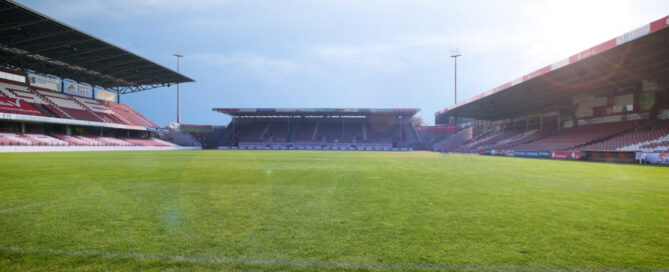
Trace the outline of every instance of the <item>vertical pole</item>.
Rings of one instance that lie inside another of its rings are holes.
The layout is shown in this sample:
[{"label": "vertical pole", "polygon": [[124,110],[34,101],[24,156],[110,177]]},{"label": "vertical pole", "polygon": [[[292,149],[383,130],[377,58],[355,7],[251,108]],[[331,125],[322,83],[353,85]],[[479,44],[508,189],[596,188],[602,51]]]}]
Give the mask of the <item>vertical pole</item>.
[{"label": "vertical pole", "polygon": [[[458,48],[456,48],[452,50],[450,55],[454,60],[454,105],[458,104],[457,103],[457,57],[461,56],[460,51]],[[457,111],[454,115],[454,123],[458,125]]]},{"label": "vertical pole", "polygon": [[[180,123],[180,85],[181,84],[177,83],[177,119],[176,117],[177,123]],[[180,67],[180,56],[177,55],[177,73],[179,73]]]},{"label": "vertical pole", "polygon": [[558,110],[557,123],[557,128],[558,130],[561,129],[561,111]]},{"label": "vertical pole", "polygon": [[[457,104],[457,57],[458,56],[454,57],[454,104]],[[457,116],[456,118],[456,124],[457,122]]]},{"label": "vertical pole", "polygon": [[540,130],[543,130],[543,115],[541,115],[540,118]]},{"label": "vertical pole", "polygon": [[[454,105],[458,104],[457,103],[457,56],[456,56],[452,58],[454,59]],[[454,118],[455,119],[454,122],[457,126],[458,122],[457,113],[456,111]]]}]

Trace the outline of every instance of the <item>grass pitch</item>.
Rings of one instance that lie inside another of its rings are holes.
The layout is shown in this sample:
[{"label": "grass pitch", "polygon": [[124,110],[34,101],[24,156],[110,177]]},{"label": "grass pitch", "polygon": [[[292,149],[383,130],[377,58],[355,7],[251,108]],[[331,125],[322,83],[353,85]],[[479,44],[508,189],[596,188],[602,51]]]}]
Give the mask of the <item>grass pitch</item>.
[{"label": "grass pitch", "polygon": [[158,152],[112,152],[0,154],[0,270],[157,270],[318,270],[527,270],[669,270],[669,168],[628,165],[412,152],[256,151],[162,151]]}]

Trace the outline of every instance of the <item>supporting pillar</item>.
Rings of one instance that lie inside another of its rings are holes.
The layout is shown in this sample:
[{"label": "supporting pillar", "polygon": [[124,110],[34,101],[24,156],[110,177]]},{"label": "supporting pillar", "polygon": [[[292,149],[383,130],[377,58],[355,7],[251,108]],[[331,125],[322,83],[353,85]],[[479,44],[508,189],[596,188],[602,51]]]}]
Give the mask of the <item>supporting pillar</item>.
[{"label": "supporting pillar", "polygon": [[25,123],[23,122],[21,122],[21,133],[25,133]]},{"label": "supporting pillar", "polygon": [[366,122],[368,121],[363,121],[362,124],[362,134],[363,140],[367,140],[367,131],[366,127],[367,129]]},{"label": "supporting pillar", "polygon": [[541,115],[540,118],[540,130],[543,130],[543,115]]},{"label": "supporting pillar", "polygon": [[317,135],[318,130],[320,125],[320,121],[317,121],[313,132],[312,135],[311,140],[315,140]]},{"label": "supporting pillar", "polygon": [[561,129],[562,126],[561,121],[561,112],[558,111],[557,120],[557,128],[558,130]]}]

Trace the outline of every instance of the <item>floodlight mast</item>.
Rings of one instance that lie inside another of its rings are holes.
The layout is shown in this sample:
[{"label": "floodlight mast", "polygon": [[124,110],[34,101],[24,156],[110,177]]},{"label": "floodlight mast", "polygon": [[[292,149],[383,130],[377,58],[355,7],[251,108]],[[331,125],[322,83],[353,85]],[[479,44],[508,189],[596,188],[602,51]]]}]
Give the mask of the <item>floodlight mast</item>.
[{"label": "floodlight mast", "polygon": [[[455,48],[450,51],[450,55],[454,60],[454,105],[458,104],[457,103],[457,57],[461,56],[460,50],[459,48]],[[455,124],[457,124],[457,113],[455,116]]]},{"label": "floodlight mast", "polygon": [[[176,116],[176,123],[179,124],[180,122],[180,85],[181,84],[177,83],[177,97]],[[179,73],[180,67],[180,58],[184,57],[183,56],[183,54],[178,50],[177,49],[173,55],[174,56],[177,58],[177,73]]]},{"label": "floodlight mast", "polygon": [[454,104],[457,104],[457,57],[460,57],[461,55],[459,48],[455,48],[450,51],[451,55],[450,55],[454,60]]}]

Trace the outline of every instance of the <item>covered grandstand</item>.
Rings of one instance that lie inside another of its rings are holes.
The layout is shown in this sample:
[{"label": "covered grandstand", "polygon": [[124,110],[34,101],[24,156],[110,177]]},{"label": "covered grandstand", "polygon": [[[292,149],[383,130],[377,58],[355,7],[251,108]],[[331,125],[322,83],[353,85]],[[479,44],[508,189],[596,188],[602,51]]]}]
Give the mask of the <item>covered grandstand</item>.
[{"label": "covered grandstand", "polygon": [[623,159],[613,161],[633,161],[642,153],[661,158],[668,157],[657,154],[669,153],[669,50],[669,16],[668,16],[559,61],[435,113],[437,124],[455,123],[457,118],[465,117],[474,119],[472,126],[434,145],[435,150],[446,152],[467,152],[516,156],[567,158],[577,158],[582,156]]},{"label": "covered grandstand", "polygon": [[120,103],[120,95],[193,81],[187,77],[116,46],[46,16],[12,1],[0,1],[0,149],[8,151],[46,149],[62,150],[66,147],[77,147],[74,149],[90,149],[94,147],[133,149],[140,147],[174,147],[173,144],[155,138],[155,132],[163,129],[125,103]]},{"label": "covered grandstand", "polygon": [[418,137],[411,123],[411,117],[420,110],[413,108],[389,109],[377,108],[244,108],[216,108],[212,110],[232,116],[232,120],[225,130],[218,145],[222,149],[298,149],[321,150],[412,150],[418,142]]}]

